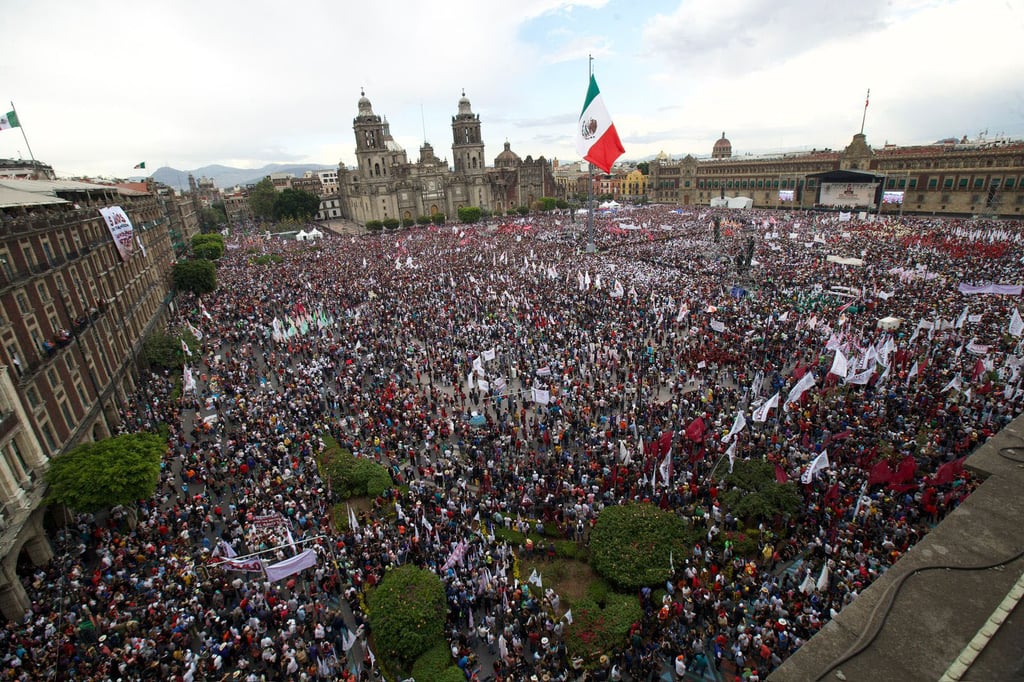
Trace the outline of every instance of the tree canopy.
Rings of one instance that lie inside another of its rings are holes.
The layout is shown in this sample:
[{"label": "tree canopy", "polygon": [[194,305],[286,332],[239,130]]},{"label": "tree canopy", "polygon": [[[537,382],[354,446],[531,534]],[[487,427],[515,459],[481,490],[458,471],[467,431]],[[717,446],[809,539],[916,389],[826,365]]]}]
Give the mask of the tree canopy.
[{"label": "tree canopy", "polygon": [[60,503],[78,512],[94,512],[120,505],[127,505],[152,496],[159,481],[161,459],[167,448],[166,441],[159,435],[147,433],[133,433],[90,443],[83,443],[64,455],[54,458],[45,477],[50,486],[46,501]]},{"label": "tree canopy", "polygon": [[195,259],[174,264],[173,279],[175,287],[181,290],[187,290],[199,295],[212,292],[216,289],[216,268],[211,261],[204,259]]},{"label": "tree canopy", "polygon": [[215,202],[200,211],[200,222],[201,228],[205,231],[210,231],[214,230],[220,225],[228,223],[224,203],[222,202]]},{"label": "tree canopy", "polygon": [[777,514],[794,512],[800,505],[801,498],[795,484],[791,482],[781,484],[777,482],[773,465],[759,460],[736,460],[733,473],[726,475],[723,484],[724,492],[719,496],[723,503],[732,514],[738,518],[753,522],[772,519]]},{"label": "tree canopy", "polygon": [[301,221],[307,221],[316,216],[320,205],[320,200],[317,195],[306,191],[287,188],[275,197],[273,208],[273,217],[277,220],[290,218]]},{"label": "tree canopy", "polygon": [[368,616],[375,641],[383,655],[407,664],[415,660],[422,654],[444,640],[444,630],[447,608],[444,588],[439,577],[431,571],[418,568],[410,563],[388,571],[378,585],[368,594]]},{"label": "tree canopy", "polygon": [[249,191],[249,204],[254,216],[258,218],[269,219],[274,218],[275,203],[277,198],[277,192],[272,182],[269,178],[264,178]]},{"label": "tree canopy", "polygon": [[662,585],[670,577],[670,552],[681,558],[691,544],[693,530],[678,516],[646,502],[605,507],[600,513],[591,535],[590,545],[592,566],[601,575],[620,588],[631,590],[644,586]]},{"label": "tree canopy", "polygon": [[225,242],[223,236],[218,233],[206,233],[202,234],[197,234],[192,237],[191,244],[193,253],[197,258],[201,258],[213,261],[218,259],[223,255],[225,248]]}]

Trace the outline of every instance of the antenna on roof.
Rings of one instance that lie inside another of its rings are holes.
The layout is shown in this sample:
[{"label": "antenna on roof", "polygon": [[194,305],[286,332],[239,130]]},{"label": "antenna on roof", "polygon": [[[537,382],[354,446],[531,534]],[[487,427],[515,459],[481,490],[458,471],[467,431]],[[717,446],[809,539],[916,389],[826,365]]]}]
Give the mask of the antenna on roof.
[{"label": "antenna on roof", "polygon": [[423,137],[424,143],[427,143],[427,136],[426,132],[425,123],[424,108],[421,102],[421,123],[423,130]]}]

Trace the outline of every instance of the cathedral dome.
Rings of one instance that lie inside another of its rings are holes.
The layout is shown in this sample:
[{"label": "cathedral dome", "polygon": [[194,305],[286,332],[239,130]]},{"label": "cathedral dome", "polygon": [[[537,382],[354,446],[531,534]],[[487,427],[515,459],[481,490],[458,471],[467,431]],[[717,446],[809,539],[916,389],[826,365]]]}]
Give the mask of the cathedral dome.
[{"label": "cathedral dome", "polygon": [[732,154],[731,142],[725,137],[724,130],[722,136],[714,145],[712,153],[712,158],[730,158]]},{"label": "cathedral dome", "polygon": [[365,95],[365,91],[361,90],[361,96],[358,102],[358,111],[360,116],[372,116],[373,114],[371,102]]},{"label": "cathedral dome", "polygon": [[465,114],[472,114],[470,101],[463,90],[462,95],[458,101],[458,114],[462,115]]},{"label": "cathedral dome", "polygon": [[656,155],[655,160],[659,162],[666,162],[670,161],[670,156],[663,150]]},{"label": "cathedral dome", "polygon": [[495,159],[495,167],[503,167],[507,168],[520,166],[521,162],[521,158],[514,152],[510,148],[510,143],[506,141],[504,144],[504,149]]}]

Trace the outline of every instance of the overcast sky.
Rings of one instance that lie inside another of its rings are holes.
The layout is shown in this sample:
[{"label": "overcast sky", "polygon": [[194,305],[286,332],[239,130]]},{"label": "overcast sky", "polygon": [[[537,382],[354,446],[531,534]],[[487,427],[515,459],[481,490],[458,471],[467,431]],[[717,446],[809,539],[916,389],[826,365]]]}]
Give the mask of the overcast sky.
[{"label": "overcast sky", "polygon": [[[572,139],[587,87],[587,55],[592,53],[598,83],[630,159],[659,153],[706,155],[724,130],[736,154],[845,146],[860,126],[866,89],[872,89],[865,131],[871,145],[928,143],[947,136],[1005,135],[1024,138],[1024,5],[1018,0],[715,0],[420,0],[292,2],[232,1],[4,0],[0,37],[6,55],[0,68],[0,114],[13,99],[36,158],[52,164],[60,175],[131,176],[134,163],[190,169],[213,163],[254,168],[272,162],[355,163],[352,124],[361,87],[413,161],[424,138],[451,162],[451,119],[463,88],[481,119],[487,159],[493,160],[507,140],[518,154],[577,161]],[[0,131],[0,158],[29,157],[23,138],[17,130]]]}]

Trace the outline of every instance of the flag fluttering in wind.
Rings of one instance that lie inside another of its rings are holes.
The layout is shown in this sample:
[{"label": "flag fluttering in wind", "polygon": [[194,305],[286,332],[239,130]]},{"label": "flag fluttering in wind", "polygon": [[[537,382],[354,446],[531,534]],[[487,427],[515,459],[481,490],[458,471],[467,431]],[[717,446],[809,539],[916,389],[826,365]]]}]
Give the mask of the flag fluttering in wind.
[{"label": "flag fluttering in wind", "polygon": [[145,169],[146,167],[146,163],[144,162],[140,162],[133,167],[133,169]]},{"label": "flag fluttering in wind", "polygon": [[593,164],[606,173],[610,173],[612,166],[616,159],[624,153],[624,149],[601,95],[595,77],[591,75],[585,102],[578,123],[576,142],[577,151],[583,159]]},{"label": "flag fluttering in wind", "polygon": [[773,408],[777,408],[779,403],[779,392],[776,392],[773,396],[766,401],[759,407],[753,411],[752,418],[754,422],[765,422],[768,416],[769,410]]},{"label": "flag fluttering in wind", "polygon": [[808,484],[812,482],[816,476],[818,472],[824,470],[830,466],[826,450],[823,450],[811,463],[803,473],[800,480],[804,484]]},{"label": "flag fluttering in wind", "polygon": [[10,111],[0,117],[0,130],[11,129],[9,128],[20,127],[20,123],[15,111]]}]

